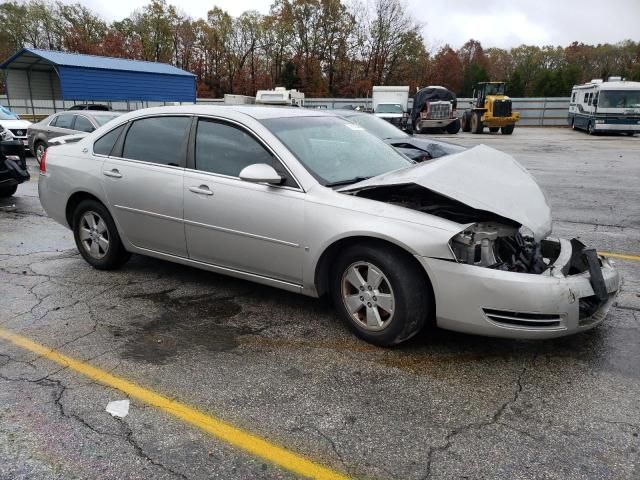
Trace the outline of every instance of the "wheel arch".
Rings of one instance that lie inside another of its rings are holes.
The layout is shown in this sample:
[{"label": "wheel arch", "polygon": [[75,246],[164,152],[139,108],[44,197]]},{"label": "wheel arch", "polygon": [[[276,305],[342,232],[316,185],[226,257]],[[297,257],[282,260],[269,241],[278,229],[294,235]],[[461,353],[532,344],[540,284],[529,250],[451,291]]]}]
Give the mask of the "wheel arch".
[{"label": "wheel arch", "polygon": [[318,296],[325,296],[329,291],[331,268],[341,251],[346,248],[358,244],[365,244],[393,251],[403,256],[417,267],[427,286],[430,297],[432,308],[430,321],[435,321],[435,296],[433,286],[428,274],[412,252],[405,247],[383,238],[363,235],[355,235],[338,239],[326,247],[320,256],[315,266],[314,279],[314,283]]},{"label": "wheel arch", "polygon": [[97,201],[101,203],[108,211],[109,209],[105,203],[99,198],[93,194],[86,191],[75,191],[69,198],[65,207],[65,218],[69,227],[69,228],[73,228],[73,214],[78,205],[83,201],[88,199]]}]

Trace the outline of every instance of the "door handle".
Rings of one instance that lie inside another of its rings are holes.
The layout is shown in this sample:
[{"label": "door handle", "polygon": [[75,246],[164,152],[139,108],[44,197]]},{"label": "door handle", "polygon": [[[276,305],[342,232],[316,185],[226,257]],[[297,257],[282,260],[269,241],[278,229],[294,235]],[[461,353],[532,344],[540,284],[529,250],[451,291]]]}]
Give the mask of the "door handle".
[{"label": "door handle", "polygon": [[193,186],[189,187],[189,191],[193,192],[193,193],[206,195],[210,196],[214,194],[213,191],[211,191],[207,185],[202,185],[198,186]]},{"label": "door handle", "polygon": [[109,170],[104,170],[103,173],[106,176],[114,178],[121,178],[122,176],[118,170],[114,168],[115,169]]}]

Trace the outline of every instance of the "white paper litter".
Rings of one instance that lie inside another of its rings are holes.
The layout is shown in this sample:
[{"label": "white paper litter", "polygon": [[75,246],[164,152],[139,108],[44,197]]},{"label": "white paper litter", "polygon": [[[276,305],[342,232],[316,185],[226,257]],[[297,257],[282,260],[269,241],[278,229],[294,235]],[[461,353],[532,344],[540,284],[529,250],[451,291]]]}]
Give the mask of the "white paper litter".
[{"label": "white paper litter", "polygon": [[108,403],[105,410],[113,416],[123,418],[128,415],[130,402],[129,400],[119,400],[117,401],[112,401]]}]

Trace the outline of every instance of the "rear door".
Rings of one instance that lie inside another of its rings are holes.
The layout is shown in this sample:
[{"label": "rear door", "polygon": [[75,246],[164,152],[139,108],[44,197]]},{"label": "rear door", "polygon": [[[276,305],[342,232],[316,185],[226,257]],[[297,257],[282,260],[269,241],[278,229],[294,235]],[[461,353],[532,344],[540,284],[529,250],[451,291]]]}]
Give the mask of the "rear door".
[{"label": "rear door", "polygon": [[46,130],[47,141],[60,136],[73,134],[77,132],[73,129],[76,115],[72,113],[61,113],[53,119]]},{"label": "rear door", "polygon": [[[131,122],[103,164],[103,181],[112,212],[119,226],[129,241],[137,247],[149,250],[183,257],[187,256],[183,219],[183,179],[188,135],[192,117],[167,115],[141,118]],[[95,153],[99,139],[94,146]]]},{"label": "rear door", "polygon": [[[303,250],[301,245],[304,234],[304,193],[293,177],[265,144],[243,126],[222,120],[199,118],[197,125],[191,163],[184,176],[184,205],[185,229],[190,259],[295,283],[301,283]],[[257,163],[266,163],[274,167],[285,180],[281,185],[257,184],[241,180],[238,175],[244,167]]]}]

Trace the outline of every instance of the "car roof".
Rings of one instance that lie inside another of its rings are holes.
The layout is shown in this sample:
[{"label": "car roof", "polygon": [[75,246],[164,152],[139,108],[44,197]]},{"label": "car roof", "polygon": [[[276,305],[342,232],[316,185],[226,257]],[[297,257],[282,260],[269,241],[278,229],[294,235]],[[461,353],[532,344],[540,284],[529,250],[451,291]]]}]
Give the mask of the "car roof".
[{"label": "car roof", "polygon": [[147,114],[169,114],[173,113],[178,114],[224,114],[224,112],[236,112],[244,114],[258,120],[277,118],[302,117],[317,117],[336,116],[326,110],[307,109],[302,107],[274,106],[234,105],[183,105],[177,106],[153,107],[129,113],[139,113],[143,111]]}]

